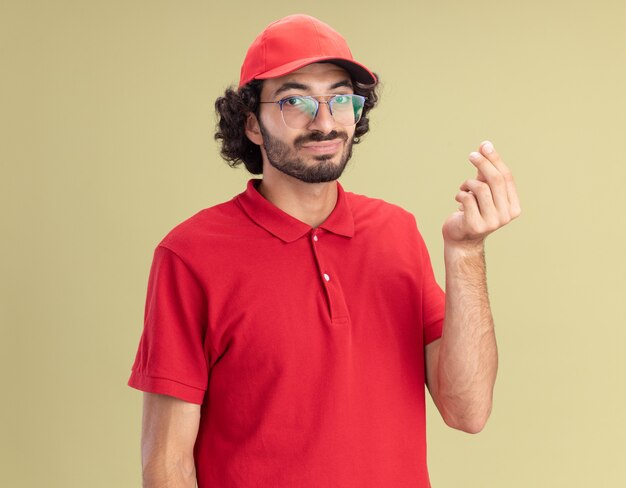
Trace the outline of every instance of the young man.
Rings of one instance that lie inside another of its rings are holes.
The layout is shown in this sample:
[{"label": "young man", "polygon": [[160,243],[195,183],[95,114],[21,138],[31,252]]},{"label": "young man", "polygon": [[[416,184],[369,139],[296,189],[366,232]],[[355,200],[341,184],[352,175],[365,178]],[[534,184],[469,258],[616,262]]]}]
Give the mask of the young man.
[{"label": "young man", "polygon": [[245,192],[226,203],[203,210],[174,228],[157,246],[149,279],[144,330],[129,384],[145,392],[142,447],[144,487],[248,487],[428,487],[425,432],[425,383],[446,424],[471,433],[481,431],[490,413],[497,365],[496,344],[486,288],[483,244],[487,235],[521,214],[512,176],[489,141],[469,156],[479,175],[463,183],[456,197],[461,206],[443,225],[446,295],[435,282],[428,254],[411,214],[393,205],[344,191],[337,181],[351,156],[352,148],[368,130],[367,112],[376,105],[376,75],[353,59],[345,40],[329,26],[311,17],[295,14],[269,25],[251,46],[243,63],[238,91],[229,90],[215,103],[220,119],[216,138],[222,142],[222,155],[233,165],[241,163],[263,179],[251,179]]}]

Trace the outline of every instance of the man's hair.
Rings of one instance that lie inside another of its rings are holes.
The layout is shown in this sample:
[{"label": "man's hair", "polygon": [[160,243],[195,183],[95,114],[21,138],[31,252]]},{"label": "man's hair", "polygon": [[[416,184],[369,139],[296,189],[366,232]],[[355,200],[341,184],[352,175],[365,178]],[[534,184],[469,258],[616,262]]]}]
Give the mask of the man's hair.
[{"label": "man's hair", "polygon": [[[215,103],[217,122],[214,139],[221,142],[221,157],[233,168],[243,163],[248,171],[253,174],[262,174],[263,170],[260,147],[249,140],[245,132],[246,120],[250,112],[258,116],[261,90],[263,85],[263,80],[254,80],[235,91],[231,88],[226,89],[224,96],[218,98]],[[379,99],[378,82],[372,85],[367,85],[353,81],[353,92],[366,98],[361,118],[355,127],[354,144],[358,144],[362,136],[369,132],[369,125],[368,112],[375,107]]]}]

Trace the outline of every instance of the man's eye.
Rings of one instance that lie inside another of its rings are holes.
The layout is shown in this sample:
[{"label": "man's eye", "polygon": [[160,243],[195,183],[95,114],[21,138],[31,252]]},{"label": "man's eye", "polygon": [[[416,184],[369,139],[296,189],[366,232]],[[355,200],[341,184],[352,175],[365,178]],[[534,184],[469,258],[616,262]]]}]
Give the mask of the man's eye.
[{"label": "man's eye", "polygon": [[347,95],[339,95],[334,97],[334,103],[342,105],[345,104],[349,104],[351,101],[351,96]]},{"label": "man's eye", "polygon": [[286,99],[285,98],[285,103],[292,106],[297,106],[303,103],[303,101],[301,97],[290,97]]}]

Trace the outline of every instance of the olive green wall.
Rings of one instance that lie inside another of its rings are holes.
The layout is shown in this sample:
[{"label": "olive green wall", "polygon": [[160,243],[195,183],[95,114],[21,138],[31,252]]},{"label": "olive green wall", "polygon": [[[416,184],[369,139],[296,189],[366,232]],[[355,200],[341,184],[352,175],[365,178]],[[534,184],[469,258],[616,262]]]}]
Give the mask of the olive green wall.
[{"label": "olive green wall", "polygon": [[433,488],[626,487],[625,409],[625,215],[626,4],[618,1],[412,1],[396,2],[316,1],[221,2],[197,1],[11,1],[0,3],[0,369],[2,389],[0,433],[0,487],[140,487],[139,447],[141,394],[125,386],[141,331],[146,284],[153,248],[170,228],[193,213],[241,192],[248,177],[244,170],[229,169],[220,159],[213,139],[213,100],[238,77],[240,63],[249,43],[266,24],[289,13],[307,12],[331,24],[349,40],[355,57],[379,73],[384,83],[382,102],[372,114],[372,131],[358,148],[342,182],[346,188],[402,205],[416,215],[441,283],[443,278],[441,224],[456,207],[453,198],[459,184],[474,173],[466,157],[484,138],[492,140],[516,175],[524,215],[488,240],[488,275],[501,354],[493,415],[485,431],[475,437],[448,429],[429,404],[429,459]]}]

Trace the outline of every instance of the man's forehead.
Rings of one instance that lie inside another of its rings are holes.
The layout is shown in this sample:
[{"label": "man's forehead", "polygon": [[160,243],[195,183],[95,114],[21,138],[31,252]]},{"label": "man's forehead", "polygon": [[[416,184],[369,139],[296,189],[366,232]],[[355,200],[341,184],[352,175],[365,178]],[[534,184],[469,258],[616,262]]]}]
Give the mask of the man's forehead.
[{"label": "man's forehead", "polygon": [[331,62],[319,62],[307,65],[285,76],[295,75],[298,76],[306,75],[335,76],[344,76],[349,78],[348,72],[343,68]]},{"label": "man's forehead", "polygon": [[272,93],[279,89],[283,86],[289,84],[298,84],[308,86],[312,89],[321,88],[328,88],[340,82],[346,81],[351,84],[351,78],[348,72],[339,66],[331,63],[313,63],[283,76],[264,80],[263,90],[267,93]]}]

